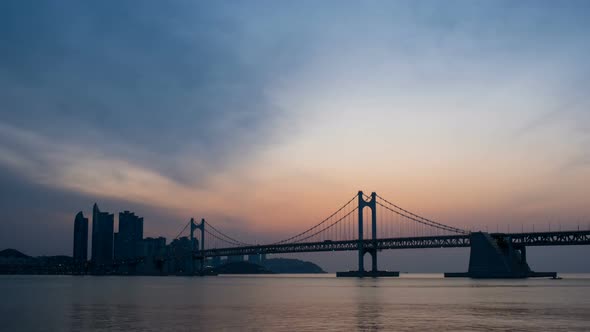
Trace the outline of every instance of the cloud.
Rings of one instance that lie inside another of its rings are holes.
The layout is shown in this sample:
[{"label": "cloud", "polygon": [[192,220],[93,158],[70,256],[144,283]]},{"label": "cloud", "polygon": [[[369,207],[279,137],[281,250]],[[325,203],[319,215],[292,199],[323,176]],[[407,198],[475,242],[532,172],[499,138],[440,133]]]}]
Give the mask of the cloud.
[{"label": "cloud", "polygon": [[[275,123],[282,121],[282,110],[272,103],[267,94],[273,75],[285,72],[283,62],[287,60],[267,51],[281,36],[262,41],[247,28],[237,9],[226,10],[218,6],[187,3],[165,4],[141,1],[124,3],[107,1],[98,3],[7,2],[0,4],[0,109],[0,168],[5,176],[1,178],[7,212],[1,222],[2,244],[16,243],[31,248],[39,247],[24,241],[8,241],[11,235],[25,236],[28,228],[34,227],[34,220],[42,220],[42,227],[51,238],[43,238],[42,232],[35,232],[35,243],[47,242],[43,248],[55,248],[49,252],[69,252],[71,216],[80,209],[91,207],[92,202],[97,201],[107,210],[136,209],[137,213],[146,216],[146,231],[156,230],[155,234],[167,235],[166,228],[177,229],[177,224],[171,221],[206,215],[236,221],[239,217],[224,209],[223,200],[214,192],[224,190],[207,188],[217,175],[246,162],[255,155],[261,145],[275,140]],[[280,45],[288,55],[291,45],[283,41]],[[245,227],[243,221],[234,228]]]},{"label": "cloud", "polygon": [[[47,232],[47,249],[59,241],[63,252],[70,252],[71,217],[97,200],[104,210],[131,209],[146,217],[146,229],[164,235],[179,228],[165,222],[209,215],[231,234],[246,235],[251,228],[260,242],[308,227],[359,188],[390,194],[404,205],[457,225],[499,219],[492,206],[507,206],[506,214],[533,211],[536,218],[550,201],[554,211],[572,206],[576,213],[586,212],[584,174],[546,176],[546,170],[572,157],[576,165],[586,165],[586,157],[575,157],[587,150],[588,112],[570,96],[584,96],[587,76],[587,2],[555,5],[499,2],[373,2],[366,4],[339,2],[219,2],[98,1],[0,1],[0,193],[10,198],[1,202],[10,216],[0,222],[0,244],[15,233],[25,238],[30,227]],[[510,134],[522,124],[526,133],[517,142]],[[572,106],[573,111],[550,113],[553,105]],[[38,230],[33,247],[46,236]]]},{"label": "cloud", "polygon": [[265,142],[273,132],[273,124],[281,119],[281,110],[270,102],[266,92],[274,72],[281,66],[256,43],[256,36],[249,35],[239,17],[219,6],[185,3],[165,4],[147,1],[117,2],[113,0],[95,3],[8,2],[0,13],[0,50],[3,55],[0,65],[0,94],[1,104],[0,123],[40,134],[55,140],[82,147],[87,147],[114,158],[132,160],[185,182],[198,183],[213,169],[218,169],[249,155],[244,153]]}]

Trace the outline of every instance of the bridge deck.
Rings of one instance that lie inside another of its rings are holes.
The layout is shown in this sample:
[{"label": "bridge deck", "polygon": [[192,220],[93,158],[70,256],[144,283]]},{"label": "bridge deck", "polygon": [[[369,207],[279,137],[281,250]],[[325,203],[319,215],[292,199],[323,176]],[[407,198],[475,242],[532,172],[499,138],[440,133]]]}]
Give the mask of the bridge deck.
[{"label": "bridge deck", "polygon": [[[278,244],[210,249],[205,250],[197,255],[207,257],[241,255],[266,254],[311,252],[334,251],[353,251],[358,250],[358,240],[340,241],[333,241],[303,243]],[[391,249],[434,248],[453,248],[470,246],[470,235],[447,235],[445,236],[415,237],[377,239],[375,243],[369,239],[363,241],[363,246],[368,249],[378,248],[378,250]],[[508,239],[514,244],[529,246],[552,246],[575,245],[590,245],[590,231],[565,231],[563,232],[508,233],[492,233],[491,237]]]}]

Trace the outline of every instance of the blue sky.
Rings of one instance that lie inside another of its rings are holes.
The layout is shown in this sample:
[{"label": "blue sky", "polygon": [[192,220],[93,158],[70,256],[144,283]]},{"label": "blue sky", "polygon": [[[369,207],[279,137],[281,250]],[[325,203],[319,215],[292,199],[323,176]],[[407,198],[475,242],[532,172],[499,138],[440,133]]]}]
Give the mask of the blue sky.
[{"label": "blue sky", "polygon": [[96,3],[81,1],[4,1],[0,6],[0,177],[3,216],[0,222],[0,243],[34,254],[70,253],[72,220],[79,209],[88,213],[95,201],[108,211],[131,209],[146,218],[146,235],[172,235],[190,216],[205,216],[242,237],[273,240],[313,224],[357,190],[376,191],[412,210],[453,225],[471,227],[560,223],[571,228],[589,224],[590,135],[588,37],[590,8],[588,1],[471,1],[277,2],[103,1]]}]

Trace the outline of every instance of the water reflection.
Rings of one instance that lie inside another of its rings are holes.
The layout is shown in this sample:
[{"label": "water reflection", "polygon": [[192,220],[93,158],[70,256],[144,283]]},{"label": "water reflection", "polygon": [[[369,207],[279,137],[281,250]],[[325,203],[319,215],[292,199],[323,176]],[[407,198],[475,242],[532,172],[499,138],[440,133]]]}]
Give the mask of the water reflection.
[{"label": "water reflection", "polygon": [[452,280],[425,278],[373,279],[338,279],[332,276],[296,277],[275,276],[269,277],[155,278],[145,277],[25,277],[0,278],[2,329],[9,331],[163,331],[196,330],[219,331],[248,330],[289,331],[348,330],[371,331],[413,331],[417,330],[462,331],[518,330],[589,331],[590,313],[590,279],[509,281],[490,281]]},{"label": "water reflection", "polygon": [[382,302],[378,286],[381,279],[365,278],[363,279],[353,279],[356,283],[354,290],[356,306],[356,326],[358,331],[377,331],[382,330],[382,319],[384,315],[383,312],[387,307],[387,303]]}]

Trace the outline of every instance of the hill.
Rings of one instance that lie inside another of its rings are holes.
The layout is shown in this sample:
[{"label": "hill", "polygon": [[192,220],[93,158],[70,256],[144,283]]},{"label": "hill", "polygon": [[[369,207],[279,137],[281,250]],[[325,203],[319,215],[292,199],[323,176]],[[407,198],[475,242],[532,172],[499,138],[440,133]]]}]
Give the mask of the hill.
[{"label": "hill", "polygon": [[8,248],[1,251],[0,252],[0,257],[23,258],[27,258],[31,257],[15,249]]},{"label": "hill", "polygon": [[271,259],[267,259],[263,264],[265,268],[276,273],[298,274],[299,273],[303,274],[310,273],[325,273],[321,267],[311,262],[296,259],[278,258]]},{"label": "hill", "polygon": [[268,274],[273,273],[262,266],[244,261],[240,262],[233,262],[222,265],[214,269],[215,272],[221,274]]},{"label": "hill", "polygon": [[302,274],[325,273],[321,267],[313,263],[296,259],[275,258],[273,259],[268,259],[260,265],[244,261],[228,263],[220,266],[214,269],[215,272],[221,274],[270,274],[274,273],[283,274]]}]

